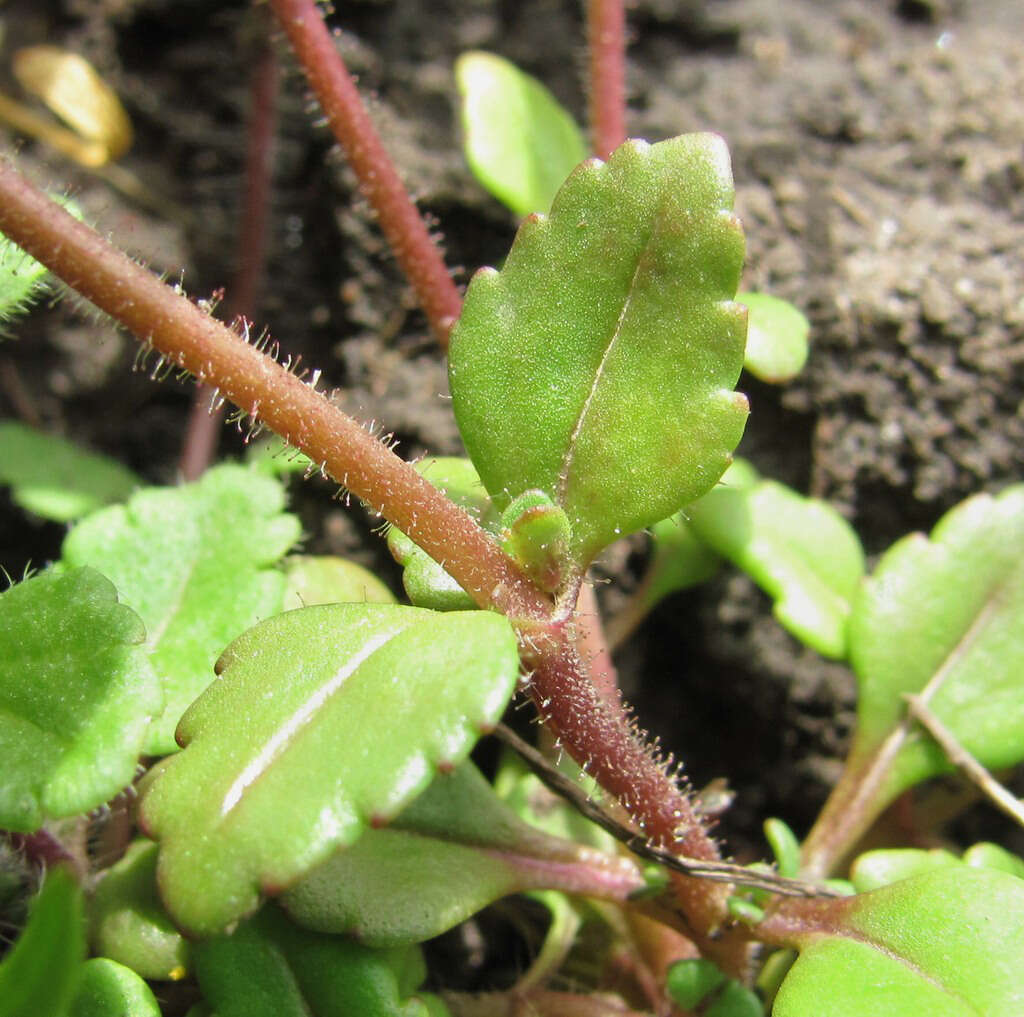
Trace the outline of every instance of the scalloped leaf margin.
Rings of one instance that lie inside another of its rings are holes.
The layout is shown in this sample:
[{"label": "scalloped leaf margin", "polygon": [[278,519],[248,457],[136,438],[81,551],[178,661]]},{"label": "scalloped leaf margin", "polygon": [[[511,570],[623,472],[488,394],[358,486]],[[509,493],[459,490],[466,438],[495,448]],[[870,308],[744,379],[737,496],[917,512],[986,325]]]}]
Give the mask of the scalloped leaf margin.
[{"label": "scalloped leaf margin", "polygon": [[627,141],[605,163],[590,159],[575,170],[557,195],[550,216],[532,215],[523,223],[503,270],[483,269],[473,279],[450,346],[450,380],[456,417],[470,457],[500,511],[525,490],[540,489],[567,513],[572,530],[570,557],[579,569],[616,538],[659,521],[706,492],[722,474],[741,435],[747,415],[746,399],[732,390],[742,367],[746,328],[745,310],[734,301],[744,253],[743,235],[732,209],[733,188],[727,148],[719,136],[694,133],[656,144]]}]

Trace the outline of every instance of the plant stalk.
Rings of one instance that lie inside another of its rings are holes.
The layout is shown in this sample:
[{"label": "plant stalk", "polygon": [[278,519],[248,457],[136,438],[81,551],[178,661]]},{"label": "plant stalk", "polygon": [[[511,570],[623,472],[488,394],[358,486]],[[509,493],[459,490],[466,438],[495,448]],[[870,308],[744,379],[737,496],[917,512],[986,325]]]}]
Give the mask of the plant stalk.
[{"label": "plant stalk", "polygon": [[513,618],[545,619],[553,609],[549,599],[526,579],[493,539],[472,518],[321,393],[200,309],[181,293],[164,284],[24,180],[8,161],[0,158],[0,230],[68,284],[162,355],[163,362],[212,384],[255,424],[260,420],[303,452],[346,488],[403,531],[445,567],[481,607],[498,609]]},{"label": "plant stalk", "polygon": [[626,139],[625,112],[625,14],[622,0],[587,0],[587,22],[589,101],[592,146],[596,155],[603,160]]},{"label": "plant stalk", "polygon": [[901,726],[872,754],[856,759],[850,758],[801,848],[801,876],[814,880],[826,878],[833,874],[841,861],[852,852],[857,843],[900,790],[886,787],[893,759],[903,744],[905,734]]},{"label": "plant stalk", "polygon": [[358,179],[361,190],[377,214],[381,228],[399,264],[409,280],[441,346],[446,349],[449,332],[461,312],[461,298],[439,250],[401,180],[376,131],[314,0],[270,0],[270,4],[286,34],[332,131]]},{"label": "plant stalk", "polygon": [[[550,643],[538,645],[530,683],[530,693],[540,713],[571,757],[605,789],[619,800],[641,832],[652,843],[681,856],[715,862],[722,857],[688,794],[655,756],[623,712],[605,700],[585,669],[567,626],[546,630]],[[747,947],[740,937],[721,935],[726,921],[726,903],[731,887],[672,872],[670,876],[677,902],[687,922],[689,933],[701,950],[733,974],[738,976],[745,970]]]},{"label": "plant stalk", "polygon": [[[260,41],[256,62],[251,75],[244,188],[237,229],[236,251],[238,263],[225,303],[225,316],[230,323],[243,316],[254,317],[258,311],[267,257],[279,73],[276,54],[265,34]],[[197,480],[215,458],[220,432],[222,410],[214,405],[213,389],[201,384],[195,391],[180,460],[180,472],[186,481]],[[262,17],[259,25],[266,30]]]}]

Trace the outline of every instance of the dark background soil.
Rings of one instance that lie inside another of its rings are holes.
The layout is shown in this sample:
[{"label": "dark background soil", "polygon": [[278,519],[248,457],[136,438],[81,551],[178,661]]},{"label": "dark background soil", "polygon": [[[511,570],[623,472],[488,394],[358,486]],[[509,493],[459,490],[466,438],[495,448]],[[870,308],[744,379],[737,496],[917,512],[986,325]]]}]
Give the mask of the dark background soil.
[{"label": "dark background soil", "polygon": [[[742,450],[766,474],[832,501],[852,520],[873,556],[909,530],[931,527],[945,510],[973,491],[996,491],[1020,478],[1024,464],[1024,67],[1019,50],[1024,14],[1019,1],[637,0],[630,9],[630,132],[653,141],[689,130],[719,130],[730,144],[749,253],[745,284],[791,299],[814,321],[813,350],[803,377],[779,390],[743,377],[754,410]],[[228,283],[234,262],[248,75],[261,22],[245,4],[196,0],[11,0],[1,9],[0,83],[10,92],[9,55],[20,46],[48,40],[88,55],[122,94],[136,126],[136,145],[123,162],[153,196],[148,208],[29,142],[20,159],[44,185],[73,192],[89,218],[133,253],[201,297]],[[725,775],[741,794],[722,827],[734,851],[759,851],[759,819],[774,813],[805,830],[825,794],[851,721],[852,678],[803,649],[773,623],[767,600],[743,576],[727,575],[660,608],[620,654],[623,682],[640,718],[687,766],[697,784]],[[343,391],[345,408],[394,430],[405,454],[458,452],[442,359],[323,129],[315,125],[301,80],[285,59],[273,215],[273,250],[265,300],[251,315]],[[341,48],[370,103],[386,142],[424,210],[434,217],[459,276],[502,257],[515,231],[513,218],[473,181],[461,157],[451,63],[465,48],[493,49],[540,77],[583,121],[581,6],[572,0],[350,0],[333,19]],[[152,482],[173,482],[191,388],[133,372],[135,343],[71,301],[38,309],[0,349],[0,413],[55,430],[122,459]],[[378,544],[364,545],[368,521],[328,500],[329,488],[308,484],[295,495],[313,552],[352,553],[395,574]],[[58,555],[62,527],[26,523],[8,501],[0,499],[0,561],[14,575]],[[635,577],[642,541],[607,556],[626,587]],[[225,452],[239,452],[240,437],[225,433]]]}]

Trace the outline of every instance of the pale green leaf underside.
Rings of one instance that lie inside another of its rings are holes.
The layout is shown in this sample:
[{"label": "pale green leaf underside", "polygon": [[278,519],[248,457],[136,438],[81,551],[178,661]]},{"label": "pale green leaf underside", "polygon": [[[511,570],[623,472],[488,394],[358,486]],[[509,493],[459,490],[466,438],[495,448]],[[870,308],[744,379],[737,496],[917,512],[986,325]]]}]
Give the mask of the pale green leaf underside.
[{"label": "pale green leaf underside", "polygon": [[509,806],[505,806],[471,763],[465,763],[449,776],[438,776],[427,790],[386,829],[366,831],[355,844],[342,849],[283,896],[282,903],[298,924],[324,932],[350,933],[367,945],[380,947],[419,942],[437,936],[498,899],[511,893],[547,888],[621,898],[644,884],[637,868],[625,860],[544,833],[520,820]]},{"label": "pale green leaf underside", "polygon": [[465,156],[476,178],[490,192],[520,216],[548,210],[559,187],[587,153],[582,135],[571,115],[561,107],[544,85],[503,58],[486,52],[468,52],[456,60],[455,75],[460,94]]},{"label": "pale green leaf underside", "polygon": [[131,845],[123,858],[105,872],[90,900],[90,940],[95,953],[123,964],[147,979],[164,980],[183,976],[189,968],[189,946],[172,923],[158,896],[156,882],[157,844],[140,838]]},{"label": "pale green leaf underside", "polygon": [[860,541],[848,523],[825,502],[803,496],[781,484],[759,478],[745,465],[741,476],[738,462],[725,474],[721,484],[684,512],[694,532],[717,552],[744,570],[773,598],[776,618],[792,633],[827,657],[844,658],[847,648],[847,627],[851,604],[866,565]]},{"label": "pale green leaf underside", "polygon": [[965,866],[935,870],[842,902],[846,935],[818,931],[803,938],[800,956],[785,980],[775,1002],[773,1017],[916,1017],[990,1017],[1024,1012],[1024,881],[1000,872],[975,870]]},{"label": "pale green leaf underside", "polygon": [[[1024,697],[1020,693],[1024,667],[1024,485],[1016,485],[994,497],[979,494],[946,513],[929,538],[917,533],[900,541],[885,554],[855,600],[850,625],[851,659],[859,680],[858,728],[853,753],[859,760],[872,753],[899,724],[905,712],[903,693],[918,693],[926,698],[930,709],[968,751],[989,768],[1009,767],[1024,759]],[[915,729],[902,745],[891,766],[886,793],[891,796],[911,784],[950,768],[943,752],[926,734]]]},{"label": "pale green leaf underside", "polygon": [[743,256],[743,236],[731,212],[732,186],[727,149],[716,135],[688,135],[654,145],[627,141],[605,164],[593,159],[579,166],[559,192],[549,216],[531,216],[524,222],[502,271],[482,270],[473,279],[450,347],[450,374],[455,413],[470,457],[500,511],[525,490],[541,489],[566,511],[572,530],[571,558],[581,566],[617,537],[655,523],[706,492],[723,472],[744,427],[747,401],[732,391],[742,365],[746,314],[733,300]]},{"label": "pale green leaf underside", "polygon": [[148,788],[142,807],[143,828],[162,843],[157,875],[165,901],[181,927],[203,935],[218,932],[257,906],[260,892],[281,892],[342,845],[353,843],[371,821],[390,820],[428,785],[440,764],[456,764],[470,751],[480,732],[498,721],[519,674],[515,634],[505,619],[489,612],[439,613],[394,605],[343,604],[313,607],[280,615],[257,626],[232,644],[222,660],[224,673],[184,715],[177,733],[186,750],[166,761]]},{"label": "pale green leaf underside", "polygon": [[185,709],[213,679],[213,664],[229,641],[260,620],[281,610],[286,579],[274,565],[299,536],[298,518],[283,512],[284,496],[280,483],[243,467],[227,464],[208,471],[199,482],[176,488],[150,488],[137,492],[126,505],[112,506],[85,519],[64,540],[63,561],[70,565],[91,565],[111,578],[124,601],[140,614],[146,626],[147,646],[164,690],[165,708],[150,729],[145,750],[153,755],[175,751],[174,728]]},{"label": "pale green leaf underside", "polygon": [[424,1001],[406,998],[426,975],[418,947],[377,951],[338,936],[329,936],[297,928],[274,907],[268,906],[252,919],[241,924],[233,935],[206,940],[196,947],[197,976],[205,999],[213,1006],[218,1017],[429,1017]]},{"label": "pale green leaf underside", "polygon": [[117,592],[108,580],[91,569],[74,569],[61,574],[44,574],[22,582],[0,596],[0,758],[4,759],[0,788],[0,827],[23,832],[37,830],[45,819],[75,815],[101,805],[131,782],[150,720],[161,709],[160,687],[143,647],[144,627],[136,614],[117,600]]},{"label": "pale green leaf underside", "polygon": [[17,422],[0,422],[0,483],[12,486],[12,499],[16,504],[40,517],[62,522],[74,520],[111,502],[127,499],[140,482],[132,472],[109,458],[85,450],[59,437],[42,433]]},{"label": "pale green leaf underside", "polygon": [[810,325],[806,317],[788,301],[763,293],[740,293],[736,299],[748,308],[748,329],[744,366],[755,376],[766,382],[779,383],[787,381],[798,375],[807,360]]}]

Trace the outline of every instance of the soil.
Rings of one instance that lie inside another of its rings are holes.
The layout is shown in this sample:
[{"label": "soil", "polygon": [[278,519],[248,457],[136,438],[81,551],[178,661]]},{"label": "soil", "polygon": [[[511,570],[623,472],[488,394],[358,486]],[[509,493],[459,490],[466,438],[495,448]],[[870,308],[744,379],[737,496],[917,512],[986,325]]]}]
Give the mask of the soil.
[{"label": "soil", "polygon": [[[908,531],[929,528],[962,497],[1018,481],[1024,466],[1024,67],[1018,55],[1024,12],[1018,0],[834,0],[639,0],[630,7],[630,133],[653,140],[692,130],[717,130],[729,141],[749,252],[745,284],[793,300],[813,320],[813,351],[803,376],[779,389],[743,377],[754,411],[741,450],[764,473],[831,501],[853,522],[873,557]],[[0,79],[15,48],[47,40],[86,54],[125,98],[137,137],[122,165],[143,184],[147,200],[132,199],[32,142],[21,144],[20,159],[39,181],[74,194],[88,217],[139,258],[205,297],[231,279],[243,153],[248,72],[261,22],[245,4],[195,0],[9,0],[4,7]],[[662,606],[621,652],[622,681],[641,719],[688,768],[697,784],[726,775],[739,799],[720,827],[733,852],[761,854],[759,818],[780,814],[802,832],[825,795],[851,723],[852,677],[801,647],[773,622],[767,600],[744,577],[728,574]],[[265,298],[250,314],[341,389],[344,407],[395,432],[403,454],[459,452],[459,439],[447,405],[444,363],[325,131],[313,122],[302,82],[285,58],[273,198],[272,253]],[[350,0],[331,20],[388,146],[424,210],[436,220],[460,279],[507,251],[516,222],[471,179],[461,155],[451,63],[469,47],[497,51],[538,76],[584,121],[580,5],[574,0]],[[134,368],[134,343],[70,300],[38,309],[0,349],[0,412],[57,431],[120,458],[152,482],[172,482],[191,393],[187,384],[155,384]],[[370,523],[309,484],[296,495],[312,552],[353,553],[395,575],[378,543],[364,544]],[[35,524],[26,539],[22,514],[2,501],[0,560],[13,575],[58,555],[62,528]],[[610,554],[607,569],[629,587],[643,558],[640,540]],[[226,434],[222,450],[238,453],[240,436]]]}]

